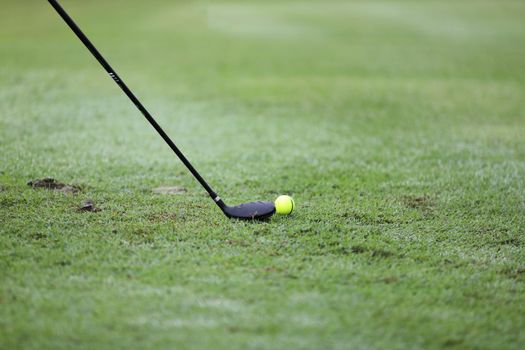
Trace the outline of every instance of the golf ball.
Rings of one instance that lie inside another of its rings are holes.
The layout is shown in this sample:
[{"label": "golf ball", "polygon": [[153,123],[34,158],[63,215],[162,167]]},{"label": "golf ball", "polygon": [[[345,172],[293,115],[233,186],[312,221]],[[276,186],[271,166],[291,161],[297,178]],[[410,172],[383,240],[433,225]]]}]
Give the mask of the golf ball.
[{"label": "golf ball", "polygon": [[292,198],[292,197],[285,195],[280,195],[275,201],[275,205],[276,211],[278,214],[285,215],[291,214],[295,208],[295,204]]}]

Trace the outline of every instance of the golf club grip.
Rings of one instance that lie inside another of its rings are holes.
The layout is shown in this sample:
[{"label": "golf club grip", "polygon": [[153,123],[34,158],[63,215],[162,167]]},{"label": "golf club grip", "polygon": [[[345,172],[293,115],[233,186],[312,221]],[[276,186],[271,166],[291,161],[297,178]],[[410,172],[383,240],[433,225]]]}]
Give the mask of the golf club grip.
[{"label": "golf club grip", "polygon": [[136,97],[104,58],[67,13],[56,0],[48,0],[51,5],[86,47],[103,67],[114,81],[118,84],[123,91],[139,110],[153,127],[170,147],[173,151],[219,206],[219,202],[216,200],[217,195],[191,164],[184,155],[172,141],[160,126]]}]

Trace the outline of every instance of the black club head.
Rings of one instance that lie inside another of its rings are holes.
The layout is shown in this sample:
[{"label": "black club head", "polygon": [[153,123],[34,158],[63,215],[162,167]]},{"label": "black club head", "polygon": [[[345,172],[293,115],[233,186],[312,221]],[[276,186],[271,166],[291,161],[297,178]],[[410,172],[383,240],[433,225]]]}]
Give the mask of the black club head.
[{"label": "black club head", "polygon": [[226,216],[230,218],[234,218],[244,220],[262,220],[267,219],[272,216],[275,212],[275,208],[274,203],[271,202],[259,201],[241,204],[236,206],[225,206],[221,208]]}]

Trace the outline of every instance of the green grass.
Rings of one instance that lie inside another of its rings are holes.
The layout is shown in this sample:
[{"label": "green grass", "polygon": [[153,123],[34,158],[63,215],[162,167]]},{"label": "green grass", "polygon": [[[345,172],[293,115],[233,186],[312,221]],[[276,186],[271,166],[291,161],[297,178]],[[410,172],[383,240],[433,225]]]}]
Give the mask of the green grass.
[{"label": "green grass", "polygon": [[[290,217],[274,217],[268,224],[226,220],[171,152],[45,1],[1,2],[0,25],[0,349],[405,349],[409,348],[522,349],[525,339],[525,3],[517,1],[373,1],[367,2],[289,1],[211,2],[161,1],[64,1],[63,5],[211,184],[230,204],[291,194],[298,208]],[[48,176],[83,188],[76,196],[28,187],[27,181]],[[177,195],[155,195],[151,189],[164,185],[183,186],[188,192]],[[92,199],[102,211],[90,213],[76,210],[85,199]]]}]

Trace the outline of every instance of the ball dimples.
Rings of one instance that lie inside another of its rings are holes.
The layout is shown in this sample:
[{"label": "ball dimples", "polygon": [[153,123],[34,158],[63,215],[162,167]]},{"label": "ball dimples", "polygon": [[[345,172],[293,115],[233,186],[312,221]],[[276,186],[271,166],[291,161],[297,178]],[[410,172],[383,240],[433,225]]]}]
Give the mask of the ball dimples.
[{"label": "ball dimples", "polygon": [[286,215],[292,213],[295,207],[295,204],[293,200],[290,196],[284,195],[280,195],[275,201],[276,212],[279,214]]}]

